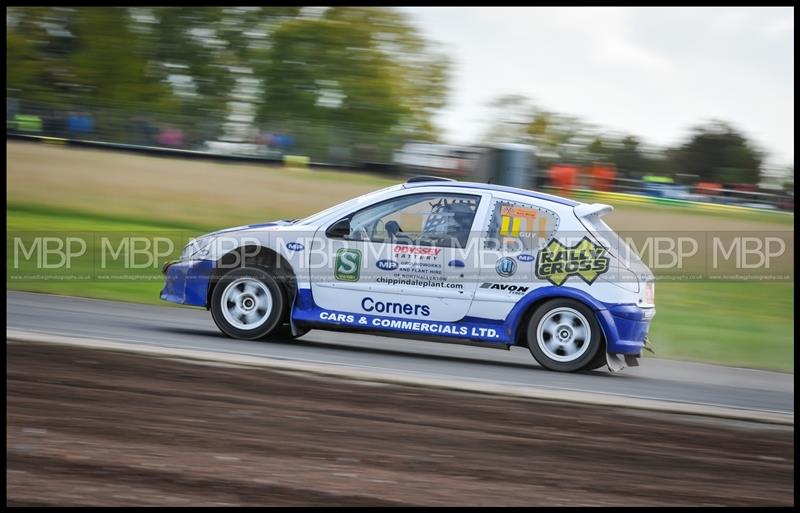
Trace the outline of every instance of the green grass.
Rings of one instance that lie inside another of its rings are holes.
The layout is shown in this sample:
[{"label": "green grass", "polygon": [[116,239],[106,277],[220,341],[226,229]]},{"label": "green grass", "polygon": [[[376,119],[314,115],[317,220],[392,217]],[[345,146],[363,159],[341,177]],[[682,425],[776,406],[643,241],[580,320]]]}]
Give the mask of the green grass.
[{"label": "green grass", "polygon": [[311,186],[319,182],[325,182],[348,183],[360,185],[372,185],[377,189],[394,185],[402,181],[402,178],[388,178],[382,175],[366,172],[357,172],[334,169],[303,168],[297,167],[288,167],[278,170],[304,180],[308,180]]},{"label": "green grass", "polygon": [[[121,236],[141,234],[163,236],[173,241],[175,248],[171,255],[160,260],[159,264],[168,259],[177,257],[183,245],[190,237],[210,231],[210,227],[189,227],[182,225],[149,223],[133,219],[101,218],[95,214],[85,214],[73,212],[59,212],[52,209],[29,207],[8,207],[7,212],[7,288],[12,289],[65,295],[165,305],[158,297],[163,284],[160,266],[156,265],[135,271],[125,271],[123,261],[108,260],[107,274],[113,277],[116,273],[117,279],[96,280],[77,279],[69,280],[63,278],[68,274],[79,277],[93,274],[102,264],[98,256],[101,248],[100,237],[107,237],[113,248],[117,248],[117,242]],[[70,235],[80,236],[90,240],[85,255],[74,260],[69,271],[55,270],[42,272],[33,258],[26,258],[22,248],[18,247],[15,267],[15,249],[12,240],[17,234],[22,235],[24,249],[30,249],[34,236],[64,237]],[[119,274],[135,276],[135,279],[119,279]],[[44,275],[42,279],[28,278],[32,275]]]},{"label": "green grass", "polygon": [[760,368],[793,372],[794,364],[793,283],[770,283],[740,282],[717,283],[699,282],[669,282],[656,284],[656,303],[657,313],[651,327],[650,336],[657,357],[706,362],[753,368]]},{"label": "green grass", "polygon": [[145,217],[139,218],[116,216],[112,214],[104,215],[92,212],[86,212],[63,208],[55,208],[41,205],[21,204],[10,202],[7,205],[7,230],[51,230],[55,231],[94,230],[118,230],[122,231],[151,230],[182,230],[204,232],[224,227],[218,227],[202,224],[193,224],[180,221],[158,222]]}]

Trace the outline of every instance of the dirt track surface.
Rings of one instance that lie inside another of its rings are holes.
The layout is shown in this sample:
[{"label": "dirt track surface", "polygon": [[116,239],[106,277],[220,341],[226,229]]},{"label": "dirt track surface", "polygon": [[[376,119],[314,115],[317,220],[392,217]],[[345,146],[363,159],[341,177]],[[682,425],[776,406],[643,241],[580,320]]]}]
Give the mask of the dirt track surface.
[{"label": "dirt track surface", "polygon": [[256,369],[50,345],[12,343],[7,345],[7,505],[273,505],[490,505],[527,506],[554,505],[793,505],[794,429],[593,407],[333,379]]}]

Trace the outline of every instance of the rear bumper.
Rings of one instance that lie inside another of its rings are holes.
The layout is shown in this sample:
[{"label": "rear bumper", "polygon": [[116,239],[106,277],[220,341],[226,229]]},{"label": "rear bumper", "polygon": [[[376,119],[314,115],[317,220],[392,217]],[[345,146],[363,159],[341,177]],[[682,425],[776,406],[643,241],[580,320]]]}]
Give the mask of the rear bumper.
[{"label": "rear bumper", "polygon": [[165,275],[165,283],[160,295],[162,300],[185,305],[206,307],[208,288],[211,274],[215,262],[211,260],[193,260],[189,261],[167,262],[161,270]]},{"label": "rear bumper", "polygon": [[606,310],[602,310],[598,312],[601,319],[606,337],[608,353],[628,355],[640,355],[645,344],[645,338],[648,333],[651,321],[655,314],[655,308],[642,308],[635,305],[615,305]]}]

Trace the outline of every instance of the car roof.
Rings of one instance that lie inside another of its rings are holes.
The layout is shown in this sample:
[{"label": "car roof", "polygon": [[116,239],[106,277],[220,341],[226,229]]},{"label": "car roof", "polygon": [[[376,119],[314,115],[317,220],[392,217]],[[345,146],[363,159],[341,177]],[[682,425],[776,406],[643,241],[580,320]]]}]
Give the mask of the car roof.
[{"label": "car roof", "polygon": [[553,202],[572,207],[574,207],[582,203],[565,198],[549,194],[513,187],[494,184],[490,184],[473,182],[447,181],[440,181],[432,181],[405,183],[403,187],[407,189],[430,187],[447,187],[463,189],[478,189],[488,191],[495,191],[515,194]]}]

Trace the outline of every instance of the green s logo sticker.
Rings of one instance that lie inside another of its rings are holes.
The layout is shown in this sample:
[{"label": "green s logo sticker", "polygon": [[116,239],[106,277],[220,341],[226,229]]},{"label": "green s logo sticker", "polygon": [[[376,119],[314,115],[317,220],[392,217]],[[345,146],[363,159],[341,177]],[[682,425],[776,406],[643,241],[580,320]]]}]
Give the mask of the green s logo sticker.
[{"label": "green s logo sticker", "polygon": [[343,281],[356,282],[360,279],[361,259],[361,250],[341,248],[336,253],[334,276],[336,280]]}]

